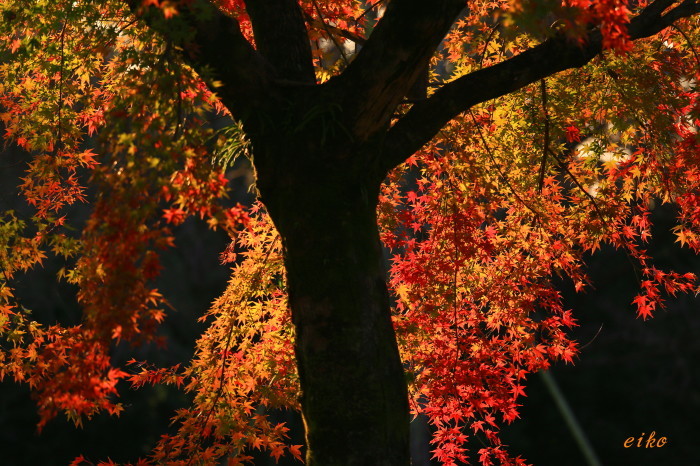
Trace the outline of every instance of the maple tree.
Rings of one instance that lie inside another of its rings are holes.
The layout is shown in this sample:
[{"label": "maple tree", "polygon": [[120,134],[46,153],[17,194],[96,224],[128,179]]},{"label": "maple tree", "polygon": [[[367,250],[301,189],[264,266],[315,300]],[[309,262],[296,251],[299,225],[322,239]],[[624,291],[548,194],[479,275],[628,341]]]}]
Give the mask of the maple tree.
[{"label": "maple tree", "polygon": [[[301,446],[287,444],[287,427],[269,421],[267,408],[301,409],[305,422],[307,464],[408,464],[409,413],[427,415],[434,428],[434,456],[447,465],[477,459],[483,464],[525,464],[525,460],[507,451],[498,434],[500,425],[516,420],[526,377],[558,360],[572,361],[578,350],[565,331],[577,323],[553,283],[554,276],[569,277],[579,291],[589,286],[583,257],[608,244],[625,251],[639,273],[640,293],[632,301],[644,320],[663,306],[665,296],[698,291],[695,274],[657,268],[645,248],[651,234],[650,212],[656,203],[673,203],[678,210],[677,239],[681,245],[700,252],[699,90],[700,5],[694,0],[432,1],[217,0],[1,1],[0,106],[5,138],[25,151],[29,164],[18,188],[33,214],[5,211],[0,226],[0,376],[29,384],[36,398],[42,426],[61,411],[78,424],[101,410],[118,415],[117,383],[176,385],[192,395],[192,405],[174,414],[178,433],[164,436],[141,464],[246,463],[255,448],[302,458]],[[221,259],[233,267],[227,289],[200,318],[209,325],[197,344],[195,356],[186,366],[159,367],[137,360],[118,368],[109,357],[115,343],[162,343],[156,330],[166,315],[167,299],[152,285],[160,270],[159,251],[174,247],[173,231],[189,217],[198,217],[233,238]],[[59,278],[77,286],[84,319],[76,326],[35,322],[14,296],[13,283],[25,271],[40,266],[50,254],[64,260]],[[251,207],[227,205],[227,169],[238,155],[248,155],[254,165],[260,202]],[[92,212],[85,222],[71,216],[76,203],[90,203]],[[468,436],[479,436],[485,445],[477,453],[466,450]],[[226,130],[214,130],[213,117],[229,120]],[[387,278],[384,251],[392,254]]]}]

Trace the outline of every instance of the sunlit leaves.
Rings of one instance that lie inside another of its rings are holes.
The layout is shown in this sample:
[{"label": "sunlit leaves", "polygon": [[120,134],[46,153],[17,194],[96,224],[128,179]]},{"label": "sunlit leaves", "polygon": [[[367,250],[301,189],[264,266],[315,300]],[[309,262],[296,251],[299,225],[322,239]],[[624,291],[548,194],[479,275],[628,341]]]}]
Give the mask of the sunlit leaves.
[{"label": "sunlit leaves", "polygon": [[[13,20],[2,24],[0,31],[13,59],[4,60],[0,67],[3,85],[0,94],[5,135],[29,155],[25,178],[18,180],[18,189],[35,213],[30,220],[21,220],[11,212],[5,213],[0,234],[0,258],[3,263],[3,335],[14,345],[2,371],[35,385],[43,423],[62,410],[77,422],[103,408],[117,414],[113,399],[117,382],[124,374],[110,365],[109,350],[112,341],[142,342],[156,339],[155,330],[164,317],[165,300],[152,283],[160,271],[158,251],[173,245],[167,223],[178,224],[178,217],[163,217],[163,211],[199,216],[234,235],[242,217],[220,203],[228,183],[221,172],[212,169],[204,147],[213,132],[205,126],[205,116],[215,108],[224,111],[206,85],[168,51],[168,46],[135,22],[122,2],[3,2],[3,15]],[[68,260],[58,275],[79,287],[78,299],[86,313],[81,327],[43,329],[16,310],[7,280],[41,262],[48,250]],[[90,201],[93,209],[79,236],[75,235],[73,205]],[[42,355],[55,359],[55,364],[42,364]],[[104,382],[103,390],[92,386]]]},{"label": "sunlit leaves", "polygon": [[171,463],[188,458],[208,463],[227,456],[233,465],[248,463],[252,458],[246,453],[251,450],[267,449],[274,458],[288,453],[300,459],[299,446],[285,444],[288,428],[281,424],[273,424],[266,419],[265,408],[297,408],[298,384],[292,349],[293,332],[285,294],[280,240],[268,217],[255,208],[255,214],[232,247],[239,249],[241,261],[234,267],[228,288],[201,320],[212,322],[199,342],[194,359],[181,375],[171,370],[142,370],[141,374],[132,377],[132,383],[185,383],[185,390],[195,395],[193,405],[176,416],[178,434],[174,437],[163,437],[153,453],[157,463]]},{"label": "sunlit leaves", "polygon": [[[298,383],[292,347],[294,335],[287,302],[281,242],[263,208],[227,204],[228,171],[237,156],[253,151],[238,122],[216,132],[212,119],[232,117],[216,96],[218,76],[199,76],[179,56],[184,43],[163,40],[118,1],[5,1],[0,3],[0,114],[5,138],[26,156],[25,172],[15,185],[29,214],[7,211],[0,218],[0,376],[28,383],[34,389],[43,425],[61,411],[78,424],[101,410],[118,415],[117,382],[127,379],[135,389],[146,384],[170,384],[189,392],[194,403],[174,415],[175,433],[162,438],[147,461],[173,464],[253,461],[249,451],[266,448],[275,459],[284,454],[300,457],[299,446],[287,445],[287,427],[269,422],[266,409],[298,407]],[[553,0],[544,2],[473,1],[458,20],[431,61],[429,94],[453,79],[500,62],[558,33],[579,41],[591,27],[601,30],[605,52],[582,69],[570,70],[466,112],[442,129],[436,139],[385,180],[378,209],[383,241],[392,254],[390,283],[395,299],[394,322],[410,384],[413,412],[426,414],[435,428],[434,456],[445,464],[477,459],[484,464],[522,464],[524,460],[512,457],[498,435],[499,425],[515,421],[528,374],[576,357],[577,345],[566,333],[576,322],[554,285],[554,276],[569,280],[578,292],[588,287],[584,258],[607,244],[626,253],[639,276],[639,293],[629,301],[644,320],[662,308],[667,297],[698,290],[695,274],[658,269],[647,249],[652,234],[651,213],[660,202],[677,205],[679,224],[673,229],[679,245],[700,252],[700,176],[697,20],[684,20],[655,37],[630,44],[625,30],[629,19],[644,2]],[[221,259],[233,268],[227,289],[202,318],[210,325],[198,342],[193,360],[181,366],[159,367],[136,360],[121,369],[112,366],[109,349],[116,343],[160,342],[157,331],[169,305],[153,284],[160,271],[159,252],[174,245],[174,230],[193,217],[227,233],[234,240]],[[327,1],[300,1],[312,46],[319,83],[342,72],[374,28],[387,2]],[[78,286],[77,296],[84,311],[80,327],[41,326],[13,295],[12,283],[51,254],[63,260],[58,277]],[[239,21],[243,35],[253,42],[252,28],[243,1],[219,1],[216,5]],[[187,1],[147,0],[140,6],[160,8],[167,21],[176,21]],[[467,451],[465,444],[475,435],[485,445],[478,451]],[[88,219],[77,219],[77,205],[89,205]]]},{"label": "sunlit leaves", "polygon": [[[645,247],[651,236],[650,212],[655,202],[680,202],[684,225],[675,228],[681,244],[698,247],[697,220],[697,112],[689,119],[682,116],[697,111],[697,87],[688,85],[698,68],[686,66],[693,58],[692,51],[675,45],[678,37],[671,29],[661,37],[639,43],[623,57],[609,53],[581,71],[571,71],[547,79],[546,86],[533,86],[471,111],[443,130],[438,141],[420,154],[415,167],[393,175],[383,193],[379,209],[385,243],[394,251],[391,283],[397,299],[396,327],[405,362],[410,369],[415,412],[427,414],[436,429],[434,456],[447,464],[468,459],[469,454],[462,446],[469,431],[491,446],[478,452],[483,464],[518,464],[520,459],[509,457],[497,434],[499,423],[515,420],[526,374],[548,367],[552,360],[573,361],[578,347],[565,336],[575,321],[552,284],[552,276],[568,276],[578,291],[588,284],[582,255],[609,244],[626,252],[640,275],[640,294],[630,301],[644,320],[664,305],[664,295],[696,291],[696,276],[657,269]],[[460,54],[457,39],[450,55],[457,76],[471,70],[490,57],[505,53],[488,44],[479,55]],[[629,48],[622,38],[609,32],[619,51]],[[642,66],[650,61],[658,64],[657,69]]]}]

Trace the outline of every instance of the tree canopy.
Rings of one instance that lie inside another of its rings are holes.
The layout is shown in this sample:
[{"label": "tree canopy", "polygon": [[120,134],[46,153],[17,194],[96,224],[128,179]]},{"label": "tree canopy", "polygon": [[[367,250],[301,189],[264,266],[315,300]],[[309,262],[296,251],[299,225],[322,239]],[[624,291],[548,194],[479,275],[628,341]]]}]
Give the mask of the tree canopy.
[{"label": "tree canopy", "polygon": [[[142,464],[247,463],[252,449],[266,449],[275,458],[287,454],[317,464],[407,464],[408,412],[427,415],[434,428],[434,456],[446,465],[478,459],[482,464],[526,464],[499,438],[499,427],[516,419],[527,376],[558,360],[573,361],[579,348],[566,331],[577,324],[556,286],[558,278],[570,280],[579,292],[590,287],[584,259],[606,245],[624,251],[636,272],[640,291],[629,299],[641,319],[651,318],[670,295],[698,292],[697,276],[688,271],[662,269],[646,248],[652,233],[651,210],[664,203],[677,210],[676,242],[695,253],[700,252],[700,55],[700,5],[696,0],[394,1],[190,0],[1,0],[0,5],[0,112],[5,140],[23,151],[27,170],[16,186],[23,203],[0,213],[0,376],[30,385],[40,414],[39,429],[61,412],[79,425],[100,411],[119,415],[118,385],[173,384],[191,395],[192,405],[173,414],[177,433],[163,436]],[[162,251],[176,247],[173,232],[191,216],[232,237],[220,260],[232,266],[227,290],[199,318],[208,325],[188,363],[162,368],[135,357],[121,366],[110,355],[117,344],[166,344],[157,329],[168,313],[168,300],[155,287]],[[27,270],[40,268],[50,255],[63,263],[57,278],[75,286],[83,314],[80,325],[37,321],[15,296],[14,285]],[[227,201],[231,168],[237,157],[247,156],[255,169],[259,201],[250,207]],[[307,446],[288,444],[286,426],[269,421],[267,408],[301,409],[307,431]],[[478,452],[465,449],[470,435],[484,442]],[[82,204],[91,206],[87,218],[76,210]],[[345,450],[366,446],[365,457]]]}]

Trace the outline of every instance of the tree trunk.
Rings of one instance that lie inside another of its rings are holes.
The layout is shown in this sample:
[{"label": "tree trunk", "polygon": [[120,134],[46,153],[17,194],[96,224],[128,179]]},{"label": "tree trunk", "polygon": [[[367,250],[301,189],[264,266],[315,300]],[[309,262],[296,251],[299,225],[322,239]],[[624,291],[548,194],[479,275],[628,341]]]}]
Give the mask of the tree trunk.
[{"label": "tree trunk", "polygon": [[335,154],[327,143],[315,148],[311,142],[319,139],[318,132],[306,138],[274,143],[268,138],[253,141],[258,182],[261,197],[283,238],[290,304],[296,332],[296,354],[302,394],[301,403],[306,432],[308,466],[401,465],[409,465],[409,418],[407,389],[390,314],[390,305],[376,215],[378,190],[383,176],[372,175],[358,154]]}]

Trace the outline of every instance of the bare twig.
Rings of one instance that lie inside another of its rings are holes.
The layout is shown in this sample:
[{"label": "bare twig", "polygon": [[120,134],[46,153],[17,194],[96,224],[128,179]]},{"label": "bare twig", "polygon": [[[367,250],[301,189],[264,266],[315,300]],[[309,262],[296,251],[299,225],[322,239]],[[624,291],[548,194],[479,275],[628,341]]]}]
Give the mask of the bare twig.
[{"label": "bare twig", "polygon": [[341,55],[346,66],[350,63],[345,52],[342,46],[337,39],[331,30],[330,27],[323,18],[323,16],[319,6],[316,0],[313,0],[314,9],[315,9],[319,17],[320,22],[334,44],[339,51]]},{"label": "bare twig", "polygon": [[540,83],[542,101],[542,105],[544,118],[544,132],[543,137],[542,158],[540,164],[538,179],[538,192],[541,192],[543,187],[547,161],[547,154],[549,146],[549,141],[550,137],[549,133],[550,125],[550,120],[547,107],[547,101],[546,80],[541,78]]}]

